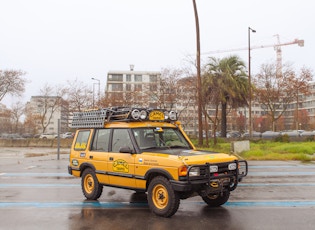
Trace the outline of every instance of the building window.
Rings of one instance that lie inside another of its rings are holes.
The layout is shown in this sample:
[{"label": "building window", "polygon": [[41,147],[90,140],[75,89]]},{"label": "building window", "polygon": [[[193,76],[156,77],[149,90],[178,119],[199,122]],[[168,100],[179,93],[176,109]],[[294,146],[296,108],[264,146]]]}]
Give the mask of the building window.
[{"label": "building window", "polygon": [[151,75],[149,76],[150,78],[150,82],[157,82],[157,75]]},{"label": "building window", "polygon": [[126,84],[126,91],[131,91],[131,85],[130,84]]},{"label": "building window", "polygon": [[126,76],[126,81],[130,82],[131,80],[131,76],[132,75],[128,74]]},{"label": "building window", "polygon": [[111,81],[123,81],[123,75],[121,74],[113,74],[111,75],[110,75],[108,80]]},{"label": "building window", "polygon": [[135,91],[141,91],[142,89],[142,85],[140,84],[136,84],[135,87]]},{"label": "building window", "polygon": [[135,82],[142,82],[142,75],[135,75]]},{"label": "building window", "polygon": [[112,85],[112,91],[123,91],[123,84],[115,83],[110,85]]}]

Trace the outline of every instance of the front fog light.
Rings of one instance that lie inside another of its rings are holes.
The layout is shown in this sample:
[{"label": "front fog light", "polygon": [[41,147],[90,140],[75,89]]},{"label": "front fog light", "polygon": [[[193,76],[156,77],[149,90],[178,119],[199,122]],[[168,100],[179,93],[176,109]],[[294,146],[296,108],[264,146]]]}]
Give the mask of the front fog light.
[{"label": "front fog light", "polygon": [[144,110],[143,109],[140,113],[140,119],[143,120],[147,118],[147,112]]},{"label": "front fog light", "polygon": [[228,169],[231,170],[236,170],[237,166],[236,163],[232,163],[228,165]]},{"label": "front fog light", "polygon": [[164,113],[164,119],[167,120],[169,119],[169,113],[170,112],[166,111]]},{"label": "front fog light", "polygon": [[194,167],[192,168],[191,168],[189,172],[189,176],[200,176],[200,169],[198,167]]},{"label": "front fog light", "polygon": [[169,114],[169,119],[174,121],[177,120],[177,116],[176,112],[172,111],[170,111]]},{"label": "front fog light", "polygon": [[210,173],[213,173],[218,172],[218,166],[216,165],[212,165],[209,167]]}]

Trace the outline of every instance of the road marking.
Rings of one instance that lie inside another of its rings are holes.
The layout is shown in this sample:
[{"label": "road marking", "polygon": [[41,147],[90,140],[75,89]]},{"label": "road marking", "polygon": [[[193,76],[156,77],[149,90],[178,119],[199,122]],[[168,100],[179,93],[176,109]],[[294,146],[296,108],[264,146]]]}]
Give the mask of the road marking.
[{"label": "road marking", "polygon": [[311,168],[315,168],[315,165],[252,165],[254,166],[249,165],[248,167],[249,169],[251,168],[256,169],[273,168],[308,168],[306,169]]},{"label": "road marking", "polygon": [[223,206],[238,207],[315,207],[315,201],[237,201],[233,202],[228,202]]},{"label": "road marking", "polygon": [[279,187],[285,186],[283,187],[288,186],[294,186],[292,187],[299,186],[315,186],[315,183],[239,183],[238,186],[243,187],[259,187],[274,186],[274,187],[281,186]]},{"label": "road marking", "polygon": [[[249,171],[248,174],[248,176],[304,176],[315,175],[315,171],[298,171],[292,172],[274,171]],[[1,173],[0,176],[15,177],[67,177],[74,178],[73,176],[67,173]]]},{"label": "road marking", "polygon": [[30,166],[25,169],[30,169],[38,167],[36,166]]},{"label": "road marking", "polygon": [[119,202],[0,202],[0,208],[27,208],[31,207],[40,208],[86,208],[84,207],[93,208],[118,208],[137,207],[146,207],[149,205],[145,202],[141,203]]},{"label": "road marking", "polygon": [[[238,186],[241,187],[311,187],[315,186],[315,183],[239,183]],[[14,183],[10,184],[6,183],[7,184],[1,184],[0,182],[0,188],[39,188],[66,187],[79,187],[81,186],[80,183],[76,184],[54,184],[56,183],[48,184],[12,184]]]},{"label": "road marking", "polygon": [[[29,207],[38,208],[100,208],[107,209],[136,208],[141,208],[148,207],[147,202],[139,202],[135,203],[125,202],[0,202],[0,209],[11,208],[31,208]],[[315,200],[313,201],[230,201],[223,205],[229,207],[315,207]],[[183,202],[184,205],[189,203],[189,205],[193,204],[200,205],[207,205],[203,202],[201,202]]]},{"label": "road marking", "polygon": [[[3,174],[7,177],[65,177],[76,178],[67,173],[5,173]],[[2,175],[0,174],[0,176],[4,176]]]},{"label": "road marking", "polygon": [[0,184],[0,188],[18,188],[22,187],[25,188],[46,188],[57,187],[80,187],[80,184]]},{"label": "road marking", "polygon": [[248,176],[304,176],[315,175],[315,172],[300,171],[292,172],[281,172],[277,171],[273,172],[274,171],[264,172],[253,172],[249,171],[248,174]]}]

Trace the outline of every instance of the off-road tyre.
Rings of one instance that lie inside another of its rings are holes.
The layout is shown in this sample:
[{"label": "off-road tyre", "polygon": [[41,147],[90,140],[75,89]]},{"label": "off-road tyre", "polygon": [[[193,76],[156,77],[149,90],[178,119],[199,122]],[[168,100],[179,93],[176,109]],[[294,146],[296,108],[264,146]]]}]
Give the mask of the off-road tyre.
[{"label": "off-road tyre", "polygon": [[83,171],[81,179],[81,185],[84,196],[89,200],[97,200],[101,195],[103,190],[103,186],[100,184],[99,183],[94,171],[90,168],[88,168]]},{"label": "off-road tyre", "polygon": [[154,178],[153,178],[148,187],[148,198],[147,196],[149,206],[152,212],[159,216],[166,217],[170,217],[176,213],[179,207],[180,201],[179,194],[175,191],[173,189],[171,184],[168,179],[162,176],[158,176]]},{"label": "off-road tyre", "polygon": [[207,206],[214,207],[218,207],[222,205],[228,201],[230,195],[230,191],[225,191],[221,194],[215,195],[202,196],[202,199],[205,200],[203,201],[209,205]]}]

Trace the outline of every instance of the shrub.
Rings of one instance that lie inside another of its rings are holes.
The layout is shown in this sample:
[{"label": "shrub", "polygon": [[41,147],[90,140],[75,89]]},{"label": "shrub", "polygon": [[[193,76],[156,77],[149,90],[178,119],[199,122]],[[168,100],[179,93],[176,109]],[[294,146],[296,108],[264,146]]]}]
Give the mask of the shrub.
[{"label": "shrub", "polygon": [[282,135],[281,135],[275,138],[276,143],[277,142],[281,142],[288,143],[290,142],[290,139],[288,135],[286,134]]}]

